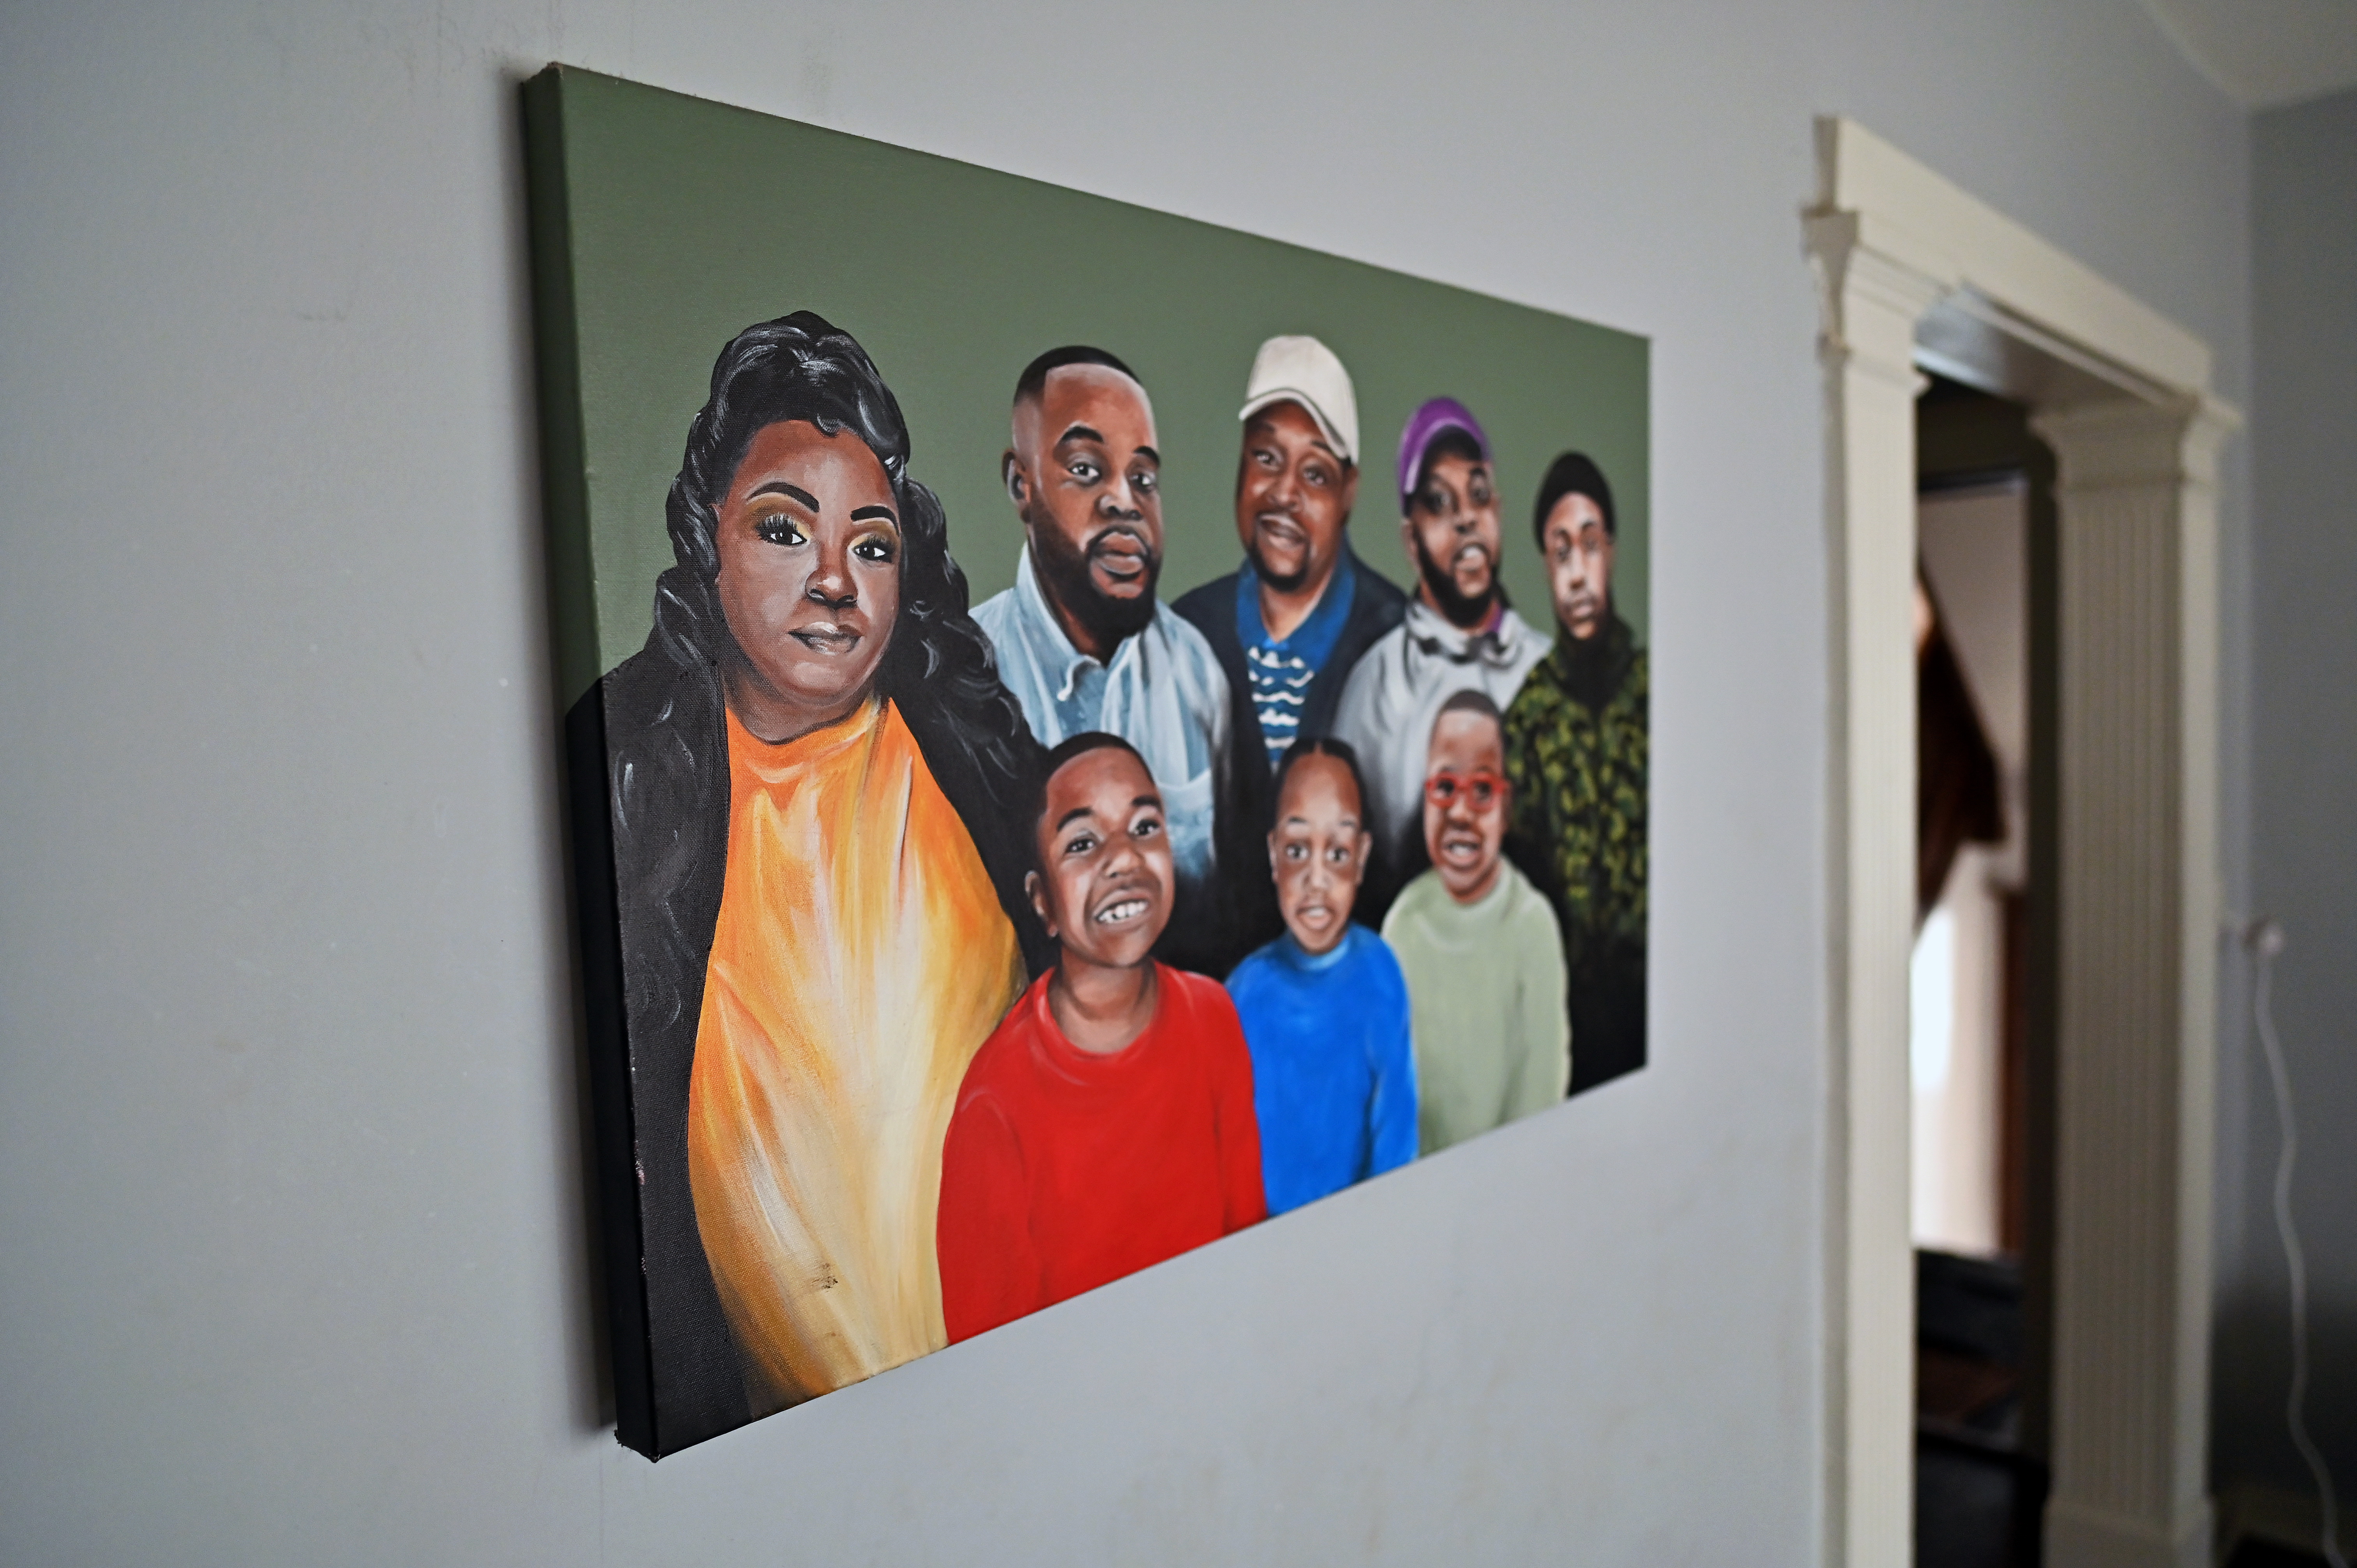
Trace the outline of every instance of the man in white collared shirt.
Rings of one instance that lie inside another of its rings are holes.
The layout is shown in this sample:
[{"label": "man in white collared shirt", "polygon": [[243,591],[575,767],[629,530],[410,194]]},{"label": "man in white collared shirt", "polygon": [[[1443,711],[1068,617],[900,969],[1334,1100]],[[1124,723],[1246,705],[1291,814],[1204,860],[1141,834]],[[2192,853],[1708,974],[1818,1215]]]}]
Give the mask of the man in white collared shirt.
[{"label": "man in white collared shirt", "polygon": [[1218,882],[1221,811],[1229,779],[1231,691],[1213,650],[1203,635],[1155,596],[1163,548],[1158,455],[1150,402],[1128,367],[1103,350],[1075,347],[1045,353],[1026,369],[1015,391],[1011,446],[1002,457],[1002,476],[1026,532],[1015,586],[976,607],[974,617],[995,647],[1000,673],[1042,744],[1051,747],[1073,734],[1094,730],[1119,735],[1142,755],[1161,795],[1179,886],[1178,904],[1161,950],[1171,962],[1220,973],[1230,957]]}]

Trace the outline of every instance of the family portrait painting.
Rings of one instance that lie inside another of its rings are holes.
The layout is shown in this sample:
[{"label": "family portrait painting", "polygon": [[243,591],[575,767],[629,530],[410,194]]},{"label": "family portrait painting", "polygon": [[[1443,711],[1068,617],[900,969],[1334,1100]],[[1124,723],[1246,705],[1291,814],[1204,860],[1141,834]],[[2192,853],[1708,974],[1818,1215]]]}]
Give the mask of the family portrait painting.
[{"label": "family portrait painting", "polygon": [[1620,1078],[1646,1062],[1649,499],[1644,338],[1265,239],[555,67],[524,90],[551,562],[618,1434],[651,1457],[672,1454],[1406,1166]]}]

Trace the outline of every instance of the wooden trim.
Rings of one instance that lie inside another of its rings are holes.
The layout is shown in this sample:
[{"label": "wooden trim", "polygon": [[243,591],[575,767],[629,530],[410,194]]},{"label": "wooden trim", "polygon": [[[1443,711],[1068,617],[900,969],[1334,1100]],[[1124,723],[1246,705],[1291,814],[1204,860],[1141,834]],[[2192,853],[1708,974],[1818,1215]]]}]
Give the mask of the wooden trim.
[{"label": "wooden trim", "polygon": [[[2058,1270],[2079,1282],[2057,1297],[2056,1489],[2046,1529],[2050,1564],[2190,1564],[2207,1553],[2210,1510],[2204,1482],[2216,885],[2215,453],[2239,419],[2209,393],[2208,346],[2089,269],[1846,120],[1819,122],[1820,191],[1803,229],[1822,307],[1834,638],[1830,862],[1825,1560],[1835,1564],[1905,1564],[1911,1555],[1913,1321],[1906,1027],[1914,794],[1913,686],[1906,610],[1915,550],[1913,406],[1919,332],[1935,308],[2002,337],[2011,361],[2049,369],[2021,387],[1990,387],[2037,403],[2062,468],[2064,715],[2057,760],[2078,791],[2063,808],[2062,1081]],[[2104,1225],[2133,1215],[2144,1265],[2107,1272]],[[2133,1314],[2133,1348],[2112,1353],[2098,1330],[2101,1313]]]},{"label": "wooden trim", "polygon": [[1963,306],[2018,336],[2045,338],[2038,346],[2086,360],[2085,367],[2136,396],[2152,387],[2187,393],[2207,392],[2213,373],[2212,352],[2203,341],[2039,236],[1975,199],[1849,119],[1819,120],[1820,182],[1818,210],[1857,214],[1874,247],[1947,283]]}]

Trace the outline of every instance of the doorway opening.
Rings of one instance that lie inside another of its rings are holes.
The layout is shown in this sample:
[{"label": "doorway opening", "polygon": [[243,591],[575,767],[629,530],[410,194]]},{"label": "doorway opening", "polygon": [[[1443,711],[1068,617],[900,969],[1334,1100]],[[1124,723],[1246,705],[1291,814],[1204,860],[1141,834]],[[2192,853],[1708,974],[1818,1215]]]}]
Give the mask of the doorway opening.
[{"label": "doorway opening", "polygon": [[[2051,865],[2051,946],[2040,942],[2036,875],[2029,910],[2033,1060],[2040,983],[2052,996],[2051,1203],[2040,1205],[2032,1157],[2023,1283],[2024,1368],[2021,1441],[2036,1440],[2041,1384],[2050,1487],[2044,1509],[2045,1556],[2053,1563],[2195,1568],[2208,1560],[2213,1520],[2205,1471],[2218,912],[2219,456],[2241,416],[2212,393],[2209,347],[2072,258],[1848,120],[1818,122],[1820,189],[1803,223],[1823,310],[1835,682],[1830,965],[1833,1114],[1829,1126],[1827,1559],[1855,1565],[1909,1560],[1916,1441],[1908,983],[1915,903],[1910,600],[1916,564],[1915,402],[1927,370],[2022,403],[2056,463],[2051,833],[2029,848]],[[2037,1238],[2041,1206],[2051,1214],[2052,1244]],[[2055,956],[2046,983],[2036,972],[2041,946]]]},{"label": "doorway opening", "polygon": [[1918,556],[1914,606],[1917,678],[1916,918],[1910,984],[1910,1226],[1916,1254],[1916,1544],[1924,1568],[2013,1568],[2038,1563],[2050,1458],[2055,789],[2051,779],[2056,540],[2055,465],[2023,405],[1934,376],[1916,401]]}]

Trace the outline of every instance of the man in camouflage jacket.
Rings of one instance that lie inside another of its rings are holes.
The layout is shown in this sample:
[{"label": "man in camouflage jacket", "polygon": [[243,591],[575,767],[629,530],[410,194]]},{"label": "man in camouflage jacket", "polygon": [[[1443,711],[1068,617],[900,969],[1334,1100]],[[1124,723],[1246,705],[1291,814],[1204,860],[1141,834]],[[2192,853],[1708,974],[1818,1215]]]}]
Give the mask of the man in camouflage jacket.
[{"label": "man in camouflage jacket", "polygon": [[1592,461],[1579,453],[1566,453],[1551,467],[1539,494],[1534,525],[1548,574],[1557,633],[1552,650],[1529,671],[1505,716],[1507,769],[1514,806],[1508,852],[1555,908],[1565,949],[1575,1093],[1644,1064],[1647,876],[1648,671],[1645,655],[1612,604],[1609,586],[1616,528],[1609,484]]}]

